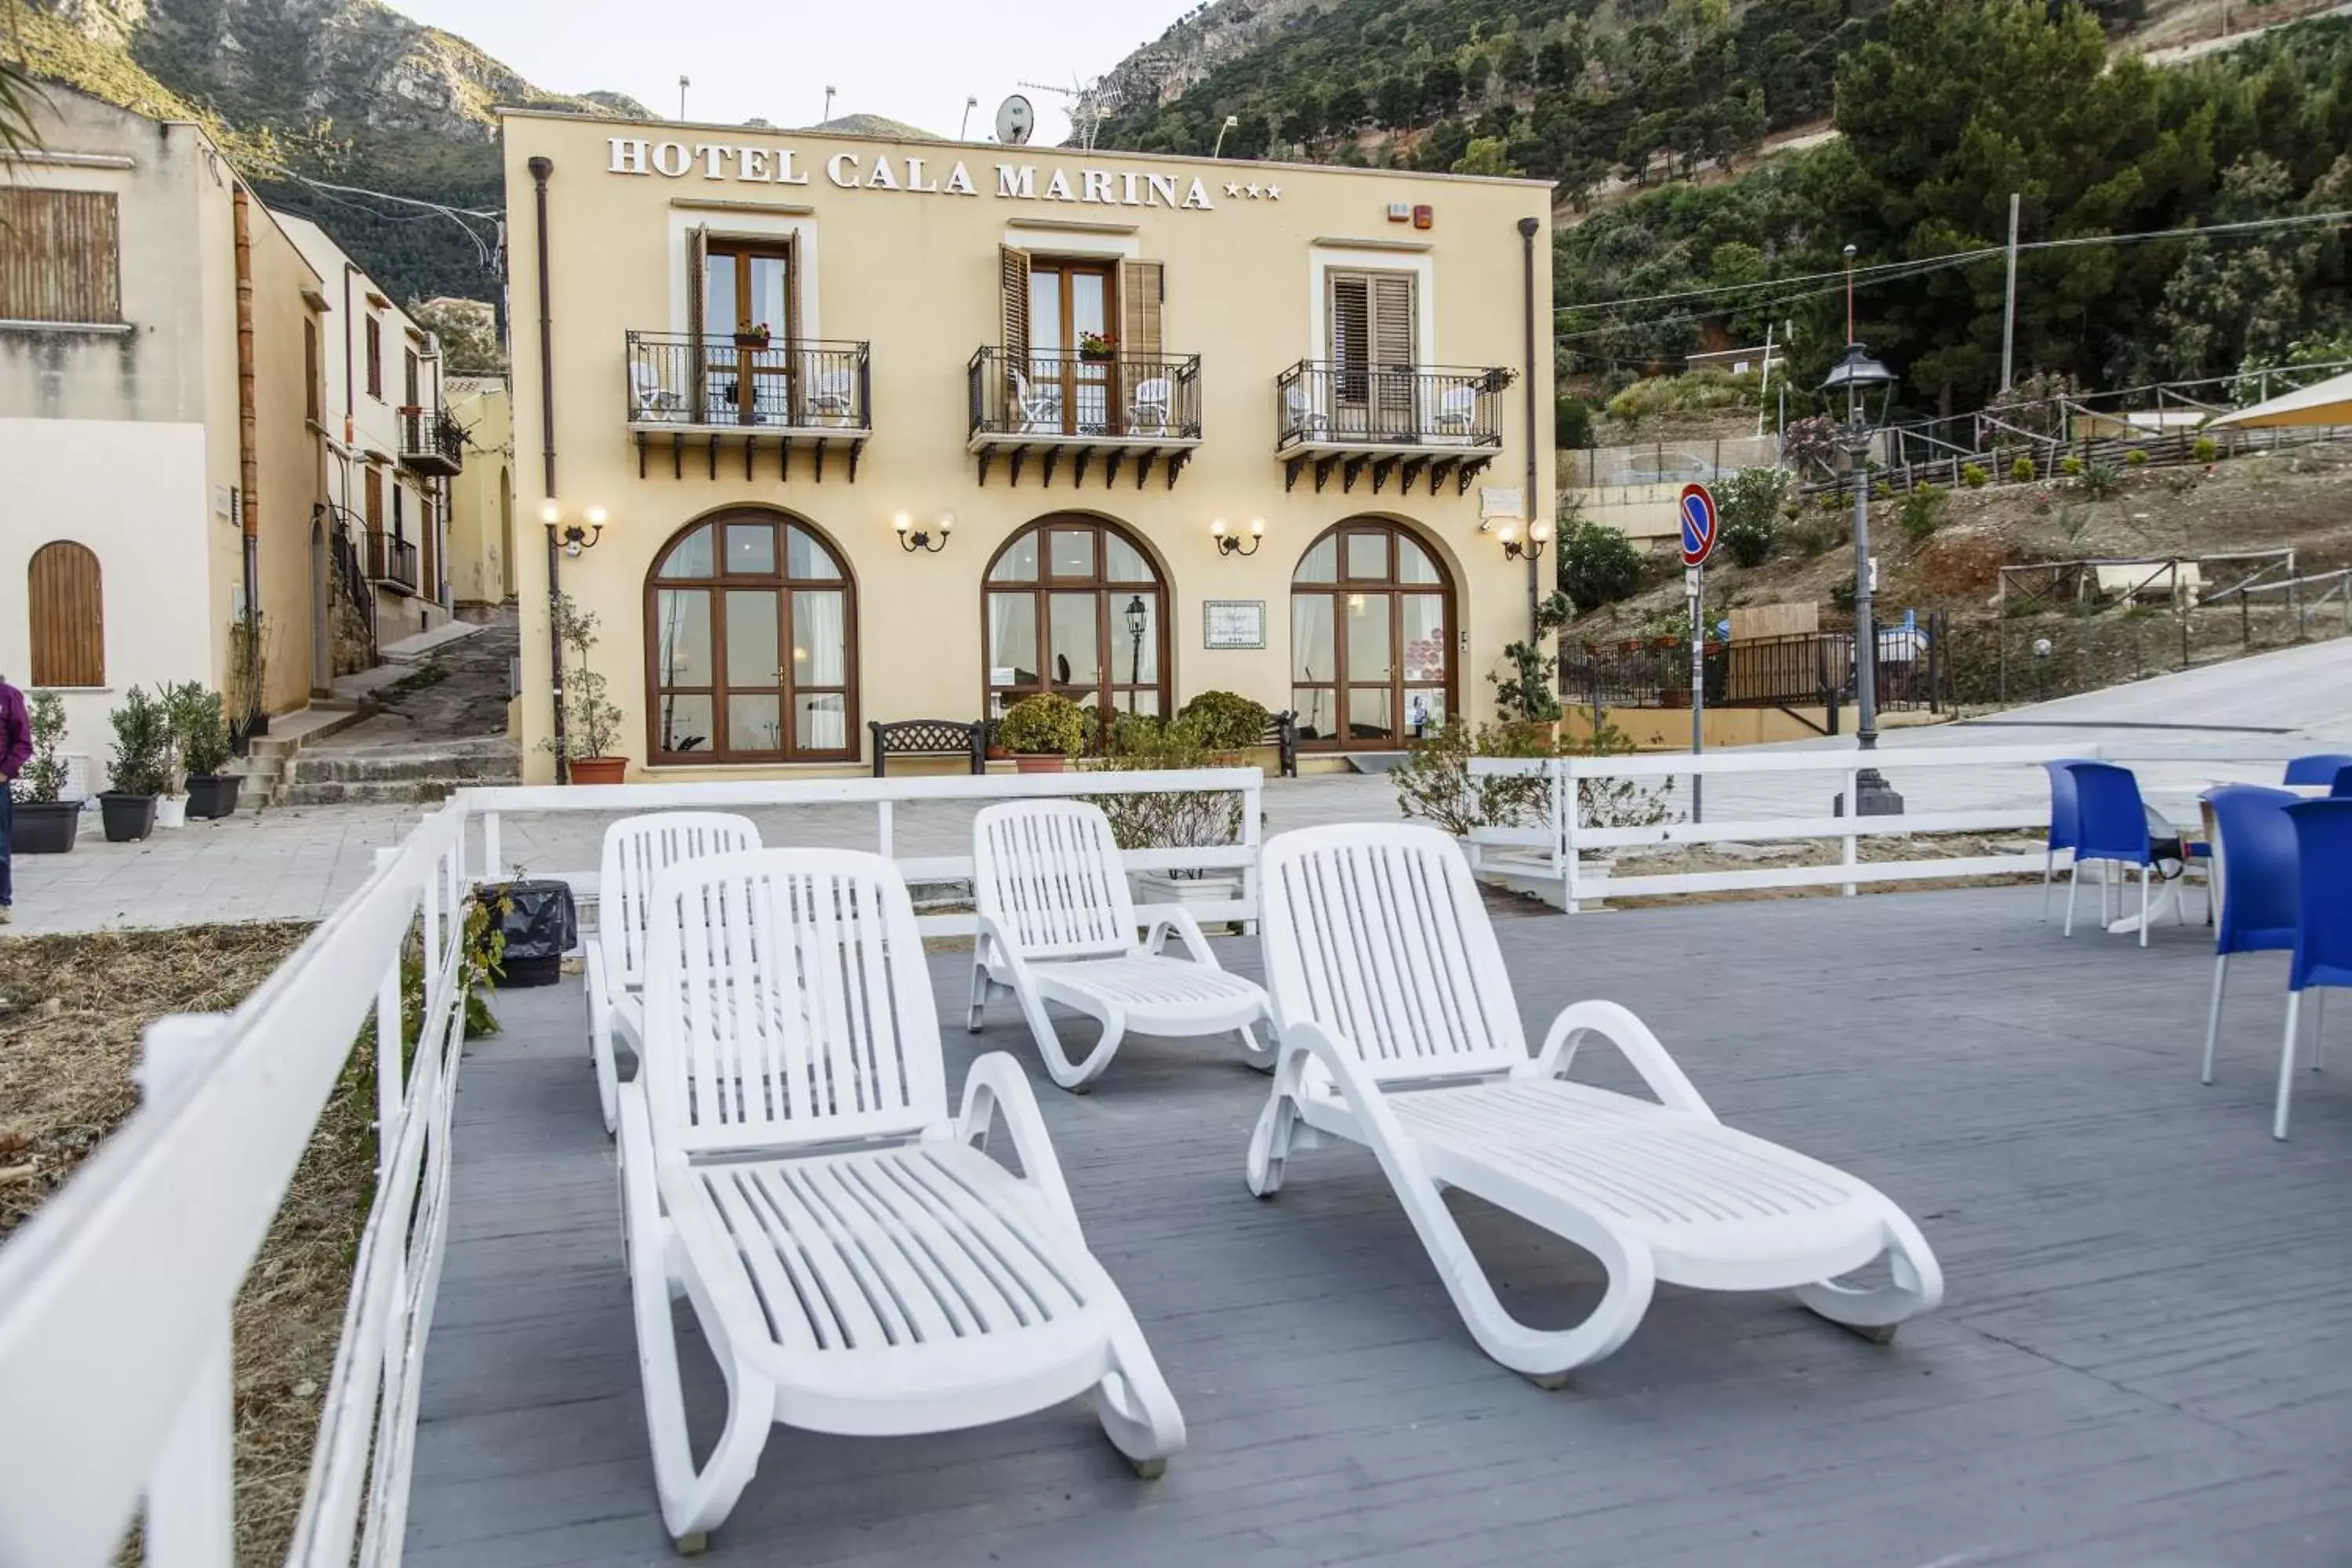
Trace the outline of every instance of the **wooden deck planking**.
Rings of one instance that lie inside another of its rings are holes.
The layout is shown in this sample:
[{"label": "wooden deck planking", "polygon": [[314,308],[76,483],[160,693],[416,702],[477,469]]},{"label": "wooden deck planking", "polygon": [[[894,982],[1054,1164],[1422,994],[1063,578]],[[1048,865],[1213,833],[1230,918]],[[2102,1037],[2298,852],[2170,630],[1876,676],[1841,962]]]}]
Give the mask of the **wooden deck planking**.
[{"label": "wooden deck planking", "polygon": [[[1513,921],[1500,928],[1531,1034],[1567,999],[1610,994],[1643,1015],[1728,1121],[1856,1170],[1907,1206],[1938,1250],[1950,1285],[1945,1308],[1880,1350],[1777,1300],[1664,1290],[1628,1346],[1547,1396],[1476,1352],[1369,1156],[1349,1148],[1305,1152],[1276,1203],[1248,1198],[1240,1157],[1266,1085],[1222,1046],[1132,1040],[1092,1096],[1063,1096],[1031,1071],[1092,1244],[1128,1294],[1186,1413],[1192,1443],[1159,1484],[1135,1483],[1081,1402],[1003,1426],[917,1439],[845,1440],[781,1429],[711,1556],[714,1563],[2341,1563],[2352,1556],[2352,1045],[2336,1072],[2301,1078],[2294,1143],[2266,1135],[2282,1004],[2276,976],[2252,963],[2233,992],[2218,1086],[2195,1081],[2210,952],[2200,930],[2158,927],[2148,952],[2080,926],[2072,942],[2033,921],[2039,889],[1717,905]],[[456,1223],[428,1357],[407,1558],[413,1564],[672,1563],[653,1502],[608,1145],[598,1124],[576,989],[507,996],[509,1032],[471,1053],[459,1099]],[[1599,1295],[1598,1271],[1577,1252],[1466,1200],[1464,1223],[1511,1306],[1533,1321],[1571,1321]],[[688,1349],[698,1432],[716,1425],[717,1371]],[[1034,1061],[1008,1005],[977,1043]],[[933,984],[951,1011],[969,961],[940,952]],[[951,1083],[973,1050],[949,1029]],[[1598,1058],[1579,1074],[1622,1084],[1622,1067]],[[1255,972],[1252,944],[1225,943],[1228,963]]]}]

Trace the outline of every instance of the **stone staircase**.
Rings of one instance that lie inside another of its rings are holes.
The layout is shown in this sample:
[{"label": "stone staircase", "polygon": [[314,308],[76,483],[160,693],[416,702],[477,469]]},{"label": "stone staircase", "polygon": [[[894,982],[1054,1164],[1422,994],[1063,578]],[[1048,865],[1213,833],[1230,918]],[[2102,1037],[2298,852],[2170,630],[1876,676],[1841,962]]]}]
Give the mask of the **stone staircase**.
[{"label": "stone staircase", "polygon": [[420,741],[326,747],[298,753],[291,760],[282,789],[282,804],[299,806],[365,803],[435,803],[461,787],[519,783],[520,778],[520,750],[511,740],[488,738]]}]

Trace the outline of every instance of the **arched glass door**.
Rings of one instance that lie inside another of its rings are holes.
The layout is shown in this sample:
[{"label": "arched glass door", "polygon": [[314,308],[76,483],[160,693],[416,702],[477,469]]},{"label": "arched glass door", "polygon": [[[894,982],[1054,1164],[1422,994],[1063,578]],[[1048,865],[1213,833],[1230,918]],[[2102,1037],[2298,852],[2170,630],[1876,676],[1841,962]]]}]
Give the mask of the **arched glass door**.
[{"label": "arched glass door", "polygon": [[1168,711],[1166,585],[1142,548],[1116,525],[1082,516],[1056,516],[1032,524],[1009,540],[989,566],[984,581],[985,712],[994,718],[1024,696],[1050,689],[1100,712],[1159,716]]},{"label": "arched glass door", "polygon": [[1310,545],[1294,574],[1292,616],[1293,700],[1302,743],[1330,749],[1394,750],[1443,726],[1455,709],[1453,642],[1456,624],[1453,584],[1433,554],[1407,531],[1387,521],[1367,521],[1339,524]]},{"label": "arched glass door", "polygon": [[843,563],[831,543],[808,524],[767,510],[742,508],[698,521],[675,537],[656,562],[646,598],[653,762],[849,761],[856,756],[855,592]]}]

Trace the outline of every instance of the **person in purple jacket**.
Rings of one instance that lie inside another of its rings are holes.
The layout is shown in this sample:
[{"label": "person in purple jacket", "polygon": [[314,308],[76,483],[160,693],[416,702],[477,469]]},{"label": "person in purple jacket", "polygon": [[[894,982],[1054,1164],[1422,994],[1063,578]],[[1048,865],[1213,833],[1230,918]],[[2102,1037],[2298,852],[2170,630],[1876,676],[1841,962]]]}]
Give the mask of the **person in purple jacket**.
[{"label": "person in purple jacket", "polygon": [[19,689],[0,675],[0,925],[13,920],[13,885],[11,870],[11,841],[13,834],[13,784],[32,753],[32,733],[25,696]]}]

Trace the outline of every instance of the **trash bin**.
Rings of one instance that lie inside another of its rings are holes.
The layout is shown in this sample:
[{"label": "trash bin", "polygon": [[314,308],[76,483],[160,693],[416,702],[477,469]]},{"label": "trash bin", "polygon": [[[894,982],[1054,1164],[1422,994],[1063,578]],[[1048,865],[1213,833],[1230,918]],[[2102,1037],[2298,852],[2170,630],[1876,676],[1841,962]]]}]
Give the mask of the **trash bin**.
[{"label": "trash bin", "polygon": [[558,982],[562,957],[577,944],[576,907],[569,885],[562,880],[523,880],[484,885],[479,895],[505,936],[500,988],[525,988],[551,985]]}]

